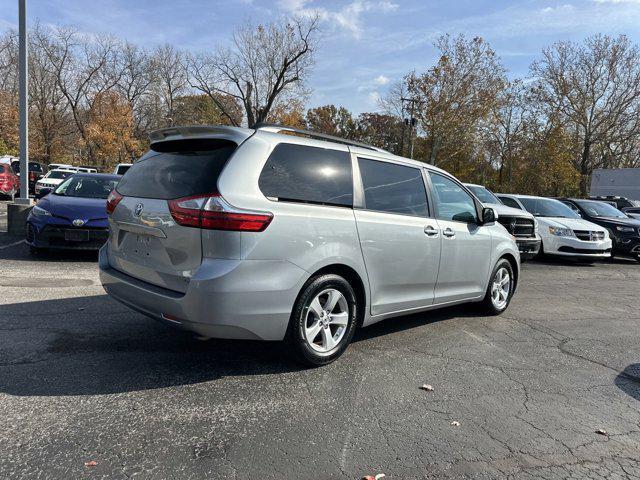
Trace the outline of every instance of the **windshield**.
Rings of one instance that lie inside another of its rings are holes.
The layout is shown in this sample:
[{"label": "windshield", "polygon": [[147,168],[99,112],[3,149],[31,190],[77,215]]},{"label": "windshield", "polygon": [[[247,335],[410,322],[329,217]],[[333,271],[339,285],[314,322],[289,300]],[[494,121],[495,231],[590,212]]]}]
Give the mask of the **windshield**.
[{"label": "windshield", "polygon": [[467,185],[467,188],[483,203],[501,204],[502,203],[491,191],[484,187],[480,186],[473,186]]},{"label": "windshield", "polygon": [[558,200],[552,199],[533,197],[518,197],[520,201],[524,206],[527,211],[538,217],[549,217],[572,218],[582,218],[567,206]]},{"label": "windshield", "polygon": [[72,172],[58,171],[53,171],[49,172],[46,176],[46,178],[57,179],[64,179],[68,177],[74,173]]},{"label": "windshield", "polygon": [[588,215],[595,217],[624,218],[628,218],[625,214],[613,206],[607,203],[595,201],[577,201],[578,205],[585,210]]},{"label": "windshield", "polygon": [[106,199],[111,191],[115,188],[118,181],[119,180],[107,177],[105,178],[75,175],[70,177],[62,183],[55,189],[54,194],[72,197]]}]

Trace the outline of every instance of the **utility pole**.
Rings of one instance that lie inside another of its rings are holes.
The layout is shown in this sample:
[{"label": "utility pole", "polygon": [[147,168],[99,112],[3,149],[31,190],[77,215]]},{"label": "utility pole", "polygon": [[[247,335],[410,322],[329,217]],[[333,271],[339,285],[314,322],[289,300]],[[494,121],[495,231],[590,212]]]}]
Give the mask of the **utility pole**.
[{"label": "utility pole", "polygon": [[28,38],[26,13],[26,0],[19,0],[19,104],[20,126],[20,196],[17,203],[24,204],[29,204],[29,177],[28,160],[29,156],[28,147]]},{"label": "utility pole", "polygon": [[19,99],[20,133],[20,196],[7,206],[7,222],[9,235],[24,236],[26,229],[26,220],[31,208],[31,201],[29,197],[28,126],[28,43],[27,20],[27,9],[26,0],[19,0]]},{"label": "utility pole", "polygon": [[410,158],[413,159],[414,151],[414,130],[417,124],[417,120],[414,115],[416,104],[421,102],[415,98],[409,98],[401,97],[402,106],[403,112],[405,102],[410,105],[409,110],[409,117],[403,119],[405,125],[409,126],[409,144]]}]

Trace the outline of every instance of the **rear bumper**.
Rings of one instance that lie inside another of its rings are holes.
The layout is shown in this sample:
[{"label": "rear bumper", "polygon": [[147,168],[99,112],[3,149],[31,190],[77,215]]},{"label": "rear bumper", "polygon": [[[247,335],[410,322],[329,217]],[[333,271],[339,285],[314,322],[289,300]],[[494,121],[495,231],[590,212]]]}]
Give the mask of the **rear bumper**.
[{"label": "rear bumper", "polygon": [[293,305],[300,289],[308,277],[308,272],[286,261],[206,259],[192,278],[185,293],[169,290],[134,278],[111,267],[108,258],[108,245],[100,249],[99,262],[101,283],[108,294],[130,308],[162,322],[209,337],[235,339],[283,340],[286,332]]},{"label": "rear bumper", "polygon": [[516,241],[520,254],[521,259],[526,260],[530,259],[537,255],[540,249],[541,241],[539,237],[533,238],[520,238],[516,237]]}]

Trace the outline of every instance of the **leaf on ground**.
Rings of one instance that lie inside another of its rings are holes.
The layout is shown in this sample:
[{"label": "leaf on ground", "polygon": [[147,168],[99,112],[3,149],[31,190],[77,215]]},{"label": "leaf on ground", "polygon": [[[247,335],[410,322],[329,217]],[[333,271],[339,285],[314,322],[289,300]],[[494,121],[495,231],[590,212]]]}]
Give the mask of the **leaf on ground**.
[{"label": "leaf on ground", "polygon": [[609,435],[607,431],[603,429],[599,429],[594,432],[600,435],[607,436]]},{"label": "leaf on ground", "polygon": [[434,387],[432,385],[428,384],[424,384],[419,388],[426,391],[433,391],[434,389]]},{"label": "leaf on ground", "polygon": [[455,426],[456,427],[460,426],[460,423],[457,421],[452,421],[451,424],[451,426]]},{"label": "leaf on ground", "polygon": [[387,476],[383,473],[380,473],[374,476],[370,475],[363,476],[362,479],[363,480],[380,480],[386,477]]},{"label": "leaf on ground", "polygon": [[84,463],[85,467],[93,467],[98,465],[98,462],[94,460],[92,460]]}]

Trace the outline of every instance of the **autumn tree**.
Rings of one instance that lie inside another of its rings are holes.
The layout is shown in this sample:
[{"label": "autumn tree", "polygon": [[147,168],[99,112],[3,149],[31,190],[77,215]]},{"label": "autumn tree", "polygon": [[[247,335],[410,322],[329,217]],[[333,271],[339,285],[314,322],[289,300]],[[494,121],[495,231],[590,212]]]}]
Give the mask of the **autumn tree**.
[{"label": "autumn tree", "polygon": [[581,175],[580,194],[587,195],[589,176],[595,167],[618,167],[617,159],[620,154],[636,147],[640,139],[640,49],[625,36],[613,37],[597,34],[581,43],[566,41],[556,43],[542,52],[542,58],[532,63],[531,74],[536,81],[533,93],[537,102],[545,106],[546,115],[557,119],[558,123],[578,139],[573,158],[574,165]]},{"label": "autumn tree", "polygon": [[350,139],[354,139],[356,135],[356,123],[352,115],[346,108],[333,105],[326,105],[310,109],[306,112],[306,123],[309,130]]},{"label": "autumn tree", "polygon": [[232,47],[219,49],[216,53],[191,56],[189,62],[190,83],[192,87],[209,96],[226,115],[231,122],[236,123],[233,114],[225,109],[225,105],[217,103],[217,95],[222,94],[232,96],[242,104],[248,126],[267,120],[271,111],[278,103],[297,96],[303,90],[306,78],[313,63],[316,46],[319,18],[315,16],[302,18],[284,19],[257,26],[246,24],[234,33]]},{"label": "autumn tree", "polygon": [[400,155],[401,139],[403,128],[402,120],[392,115],[379,113],[368,113],[366,112],[359,115],[357,119],[357,132],[356,136],[357,140],[364,142],[391,152]]},{"label": "autumn tree", "polygon": [[422,74],[409,74],[406,79],[408,94],[418,102],[417,117],[428,141],[428,162],[435,165],[446,165],[457,156],[468,154],[473,142],[478,138],[478,130],[498,101],[498,96],[505,84],[505,70],[496,54],[482,38],[476,37],[470,40],[462,35],[455,37],[444,35],[438,39],[435,45],[440,52],[438,63]]},{"label": "autumn tree", "polygon": [[114,91],[107,91],[96,94],[87,113],[87,121],[85,125],[85,135],[81,141],[81,146],[87,151],[91,150],[95,164],[103,170],[111,170],[116,164],[128,162],[142,153],[143,144],[133,136],[134,126],[133,114],[129,103]]},{"label": "autumn tree", "polygon": [[292,99],[287,102],[280,102],[273,108],[271,110],[266,120],[268,122],[300,129],[306,129],[304,106],[300,100]]}]

